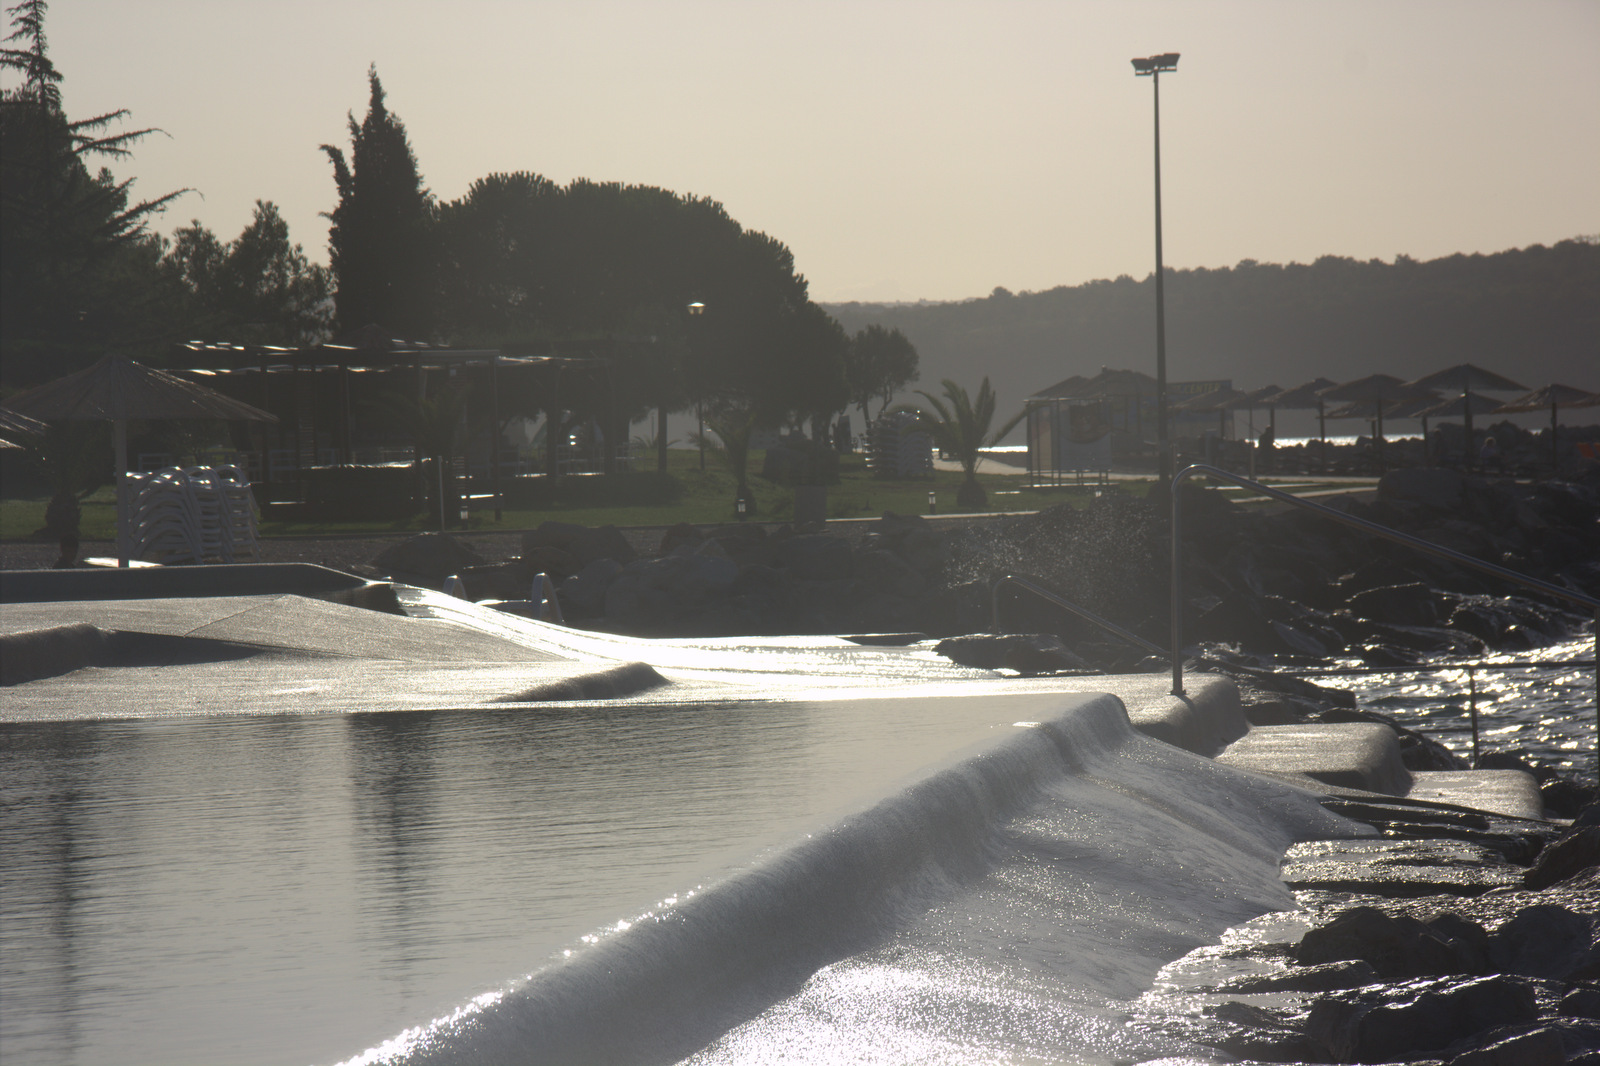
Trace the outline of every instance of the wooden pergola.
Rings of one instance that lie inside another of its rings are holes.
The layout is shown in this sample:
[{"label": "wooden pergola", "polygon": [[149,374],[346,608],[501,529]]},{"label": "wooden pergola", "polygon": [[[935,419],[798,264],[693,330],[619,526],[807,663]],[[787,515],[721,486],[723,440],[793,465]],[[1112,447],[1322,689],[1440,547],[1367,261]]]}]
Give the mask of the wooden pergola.
[{"label": "wooden pergola", "polygon": [[[270,407],[273,376],[288,378],[291,413],[280,432],[291,441],[297,469],[328,465],[353,466],[356,439],[355,382],[364,374],[412,373],[419,401],[426,396],[428,372],[487,374],[490,415],[490,490],[495,500],[496,518],[500,517],[502,493],[501,417],[502,375],[509,371],[549,371],[544,408],[550,416],[545,474],[558,477],[560,452],[554,439],[560,424],[562,374],[573,367],[597,367],[605,374],[607,416],[601,423],[616,421],[609,357],[614,341],[560,342],[546,345],[550,354],[508,354],[501,349],[449,347],[390,337],[380,327],[371,326],[336,340],[301,348],[191,342],[182,346],[189,367],[177,373],[221,386],[227,379],[236,379],[235,392],[262,407]],[[334,464],[319,463],[318,435],[332,432]],[[615,449],[608,444],[603,453],[602,472],[614,473]],[[413,437],[413,463],[423,460],[421,444]],[[333,389],[331,426],[327,417],[329,380]],[[263,479],[271,474],[263,464]]]}]

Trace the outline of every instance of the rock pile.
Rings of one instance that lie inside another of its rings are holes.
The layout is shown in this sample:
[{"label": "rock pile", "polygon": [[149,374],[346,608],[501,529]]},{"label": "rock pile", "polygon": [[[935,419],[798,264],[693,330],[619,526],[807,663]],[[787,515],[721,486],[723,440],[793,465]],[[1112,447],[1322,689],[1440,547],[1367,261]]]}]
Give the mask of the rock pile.
[{"label": "rock pile", "polygon": [[[1185,632],[1226,649],[1293,660],[1354,653],[1372,665],[1392,665],[1438,654],[1479,654],[1487,648],[1517,650],[1549,642],[1583,623],[1566,601],[1550,601],[1499,586],[1495,578],[1299,511],[1254,515],[1210,492],[1190,493],[1185,500]],[[1384,475],[1374,503],[1336,497],[1332,506],[1488,562],[1595,595],[1600,588],[1600,468],[1577,481],[1527,484],[1489,481],[1442,469],[1403,469]]]},{"label": "rock pile", "polygon": [[[708,527],[674,526],[648,546],[616,529],[549,522],[524,536],[521,558],[482,566],[435,534],[414,538],[373,562],[388,573],[436,584],[445,576],[459,574],[471,599],[522,599],[537,573],[556,581],[567,618],[572,624],[640,636],[770,635],[794,633],[918,632],[943,638],[991,630],[992,583],[1008,572],[1030,577],[1066,598],[1161,645],[1167,640],[1169,552],[1165,512],[1148,501],[1109,493],[1085,509],[1062,505],[1034,514],[946,523],[890,514],[873,523],[838,523],[818,533],[748,524]],[[1560,604],[1513,594],[1477,573],[1299,511],[1272,513],[1240,507],[1212,490],[1184,490],[1184,633],[1217,659],[1243,661],[1272,656],[1283,664],[1353,654],[1373,665],[1394,665],[1431,656],[1533,647],[1563,636],[1581,621]],[[1600,588],[1600,466],[1573,481],[1526,484],[1490,481],[1440,469],[1403,469],[1384,476],[1372,504],[1337,496],[1335,506],[1468,554],[1592,593]],[[1005,631],[1055,635],[1075,655],[1103,669],[1130,670],[1142,655],[1040,599],[1006,595],[1000,604]]]},{"label": "rock pile", "polygon": [[[1507,849],[1445,841],[1324,841],[1293,848],[1284,861],[1284,877],[1315,924],[1297,943],[1257,944],[1212,954],[1188,970],[1198,981],[1180,992],[1188,1006],[1200,1002],[1200,1016],[1178,1020],[1158,995],[1147,997],[1133,1025],[1146,1033],[1180,1035],[1225,1054],[1265,1062],[1343,1063],[1424,1062],[1468,1066],[1521,1066],[1600,1061],[1600,806],[1592,806],[1568,829],[1496,819],[1492,835],[1523,842]],[[1527,867],[1516,864],[1531,839],[1538,856]],[[1370,823],[1384,830],[1390,821],[1374,816]],[[1207,983],[1203,973],[1232,974]]]}]

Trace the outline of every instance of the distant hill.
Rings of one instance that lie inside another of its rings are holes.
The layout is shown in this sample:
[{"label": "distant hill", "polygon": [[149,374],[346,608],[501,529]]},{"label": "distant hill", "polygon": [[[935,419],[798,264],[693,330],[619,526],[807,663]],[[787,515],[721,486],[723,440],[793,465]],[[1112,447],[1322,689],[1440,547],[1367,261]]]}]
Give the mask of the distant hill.
[{"label": "distant hill", "polygon": [[[1457,255],[1424,262],[1401,256],[1393,263],[1326,256],[1309,265],[1242,262],[1233,268],[1168,270],[1165,289],[1169,380],[1225,379],[1244,389],[1270,384],[1292,387],[1322,375],[1341,382],[1382,371],[1408,380],[1463,361],[1484,366],[1533,388],[1554,381],[1600,391],[1600,242],[1587,238],[1487,255]],[[824,305],[852,333],[871,323],[900,329],[920,350],[921,387],[934,391],[945,376],[974,388],[986,373],[998,391],[1003,414],[1017,409],[1024,397],[1073,374],[1092,376],[1104,366],[1155,373],[1154,275],[1139,281],[1127,277],[1016,295],[999,288],[988,297],[948,303]]]}]

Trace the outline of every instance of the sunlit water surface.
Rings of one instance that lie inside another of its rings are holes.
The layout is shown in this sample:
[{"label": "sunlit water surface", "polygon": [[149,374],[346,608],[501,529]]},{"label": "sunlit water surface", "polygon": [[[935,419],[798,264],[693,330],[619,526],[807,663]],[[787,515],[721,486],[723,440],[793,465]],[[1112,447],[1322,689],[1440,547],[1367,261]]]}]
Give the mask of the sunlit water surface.
[{"label": "sunlit water surface", "polygon": [[1525,753],[1534,764],[1553,767],[1592,785],[1596,774],[1596,681],[1593,666],[1565,667],[1539,665],[1563,662],[1594,662],[1595,638],[1585,635],[1530,652],[1486,656],[1484,662],[1530,664],[1532,668],[1475,670],[1470,679],[1465,668],[1452,668],[1429,672],[1385,674],[1337,681],[1355,690],[1361,705],[1393,716],[1400,723],[1440,741],[1457,754],[1470,759],[1472,749],[1470,692],[1475,684],[1480,753]]}]

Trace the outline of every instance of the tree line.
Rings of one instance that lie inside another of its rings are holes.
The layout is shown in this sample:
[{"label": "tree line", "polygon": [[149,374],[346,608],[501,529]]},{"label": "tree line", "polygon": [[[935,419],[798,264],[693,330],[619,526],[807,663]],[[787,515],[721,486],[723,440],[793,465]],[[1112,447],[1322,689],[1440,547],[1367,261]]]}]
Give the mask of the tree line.
[{"label": "tree line", "polygon": [[271,201],[258,201],[250,225],[228,242],[196,222],[164,238],[150,228],[189,189],[135,202],[131,179],[118,180],[97,161],[124,159],[151,129],[106,133],[129,116],[123,110],[77,122],[65,116],[44,33],[45,0],[26,0],[15,7],[2,61],[19,83],[0,94],[0,135],[3,139],[3,317],[0,321],[0,380],[7,389],[25,387],[86,366],[111,348],[160,366],[173,360],[178,342],[195,339],[298,348],[375,325],[408,340],[539,354],[561,343],[615,341],[654,353],[620,374],[623,405],[632,418],[648,407],[705,409],[765,426],[823,424],[853,404],[865,414],[917,378],[917,352],[901,332],[874,326],[850,335],[810,295],[789,248],[769,235],[742,228],[717,201],[653,187],[577,179],[563,187],[533,172],[486,175],[457,200],[441,202],[427,188],[400,117],[391,111],[376,68],[370,70],[367,114],[348,118],[349,146],[323,145],[337,197],[329,213],[329,267],[312,264]]},{"label": "tree line", "polygon": [[[1239,387],[1294,386],[1321,376],[1343,382],[1381,371],[1410,379],[1465,361],[1486,367],[1534,388],[1553,381],[1600,390],[1600,238],[1579,238],[1491,254],[1453,255],[1423,262],[1401,254],[1392,262],[1324,256],[1309,264],[1244,261],[1231,268],[1167,269],[1165,283],[1168,373],[1172,381],[1230,379]],[[979,364],[1006,397],[1025,397],[1074,374],[1092,377],[1103,367],[1154,372],[1155,306],[1153,275],[1140,280],[1125,276],[1029,294],[996,289],[988,297],[956,302],[908,304],[829,304],[828,309],[850,330],[873,324],[898,329],[916,345],[927,378],[970,378]]]}]

